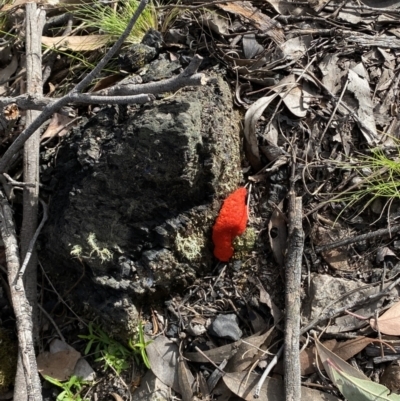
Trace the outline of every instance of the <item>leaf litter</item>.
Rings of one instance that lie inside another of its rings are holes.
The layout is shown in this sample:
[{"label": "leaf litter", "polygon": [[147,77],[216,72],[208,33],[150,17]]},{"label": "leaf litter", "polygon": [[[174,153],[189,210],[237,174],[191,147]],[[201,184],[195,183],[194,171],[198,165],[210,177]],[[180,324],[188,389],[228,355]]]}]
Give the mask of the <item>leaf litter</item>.
[{"label": "leaf litter", "polygon": [[[304,297],[321,311],[318,330],[338,338],[307,345],[300,355],[301,373],[306,376],[314,373],[318,362],[314,355],[316,348],[331,381],[345,396],[350,397],[357,391],[357,399],[399,399],[345,362],[355,356],[371,369],[373,363],[364,351],[376,338],[375,330],[391,336],[400,336],[398,302],[376,319],[374,312],[397,294],[386,295],[379,301],[369,301],[370,294],[358,305],[344,292],[332,293],[326,288],[326,297],[318,297],[311,292],[312,274],[328,273],[341,280],[339,287],[346,287],[346,281],[382,290],[395,279],[399,266],[380,259],[386,270],[375,265],[375,256],[383,245],[398,259],[400,252],[399,240],[389,233],[375,240],[368,238],[327,251],[315,252],[315,248],[392,225],[398,221],[399,197],[384,200],[384,191],[379,192],[380,207],[371,208],[360,192],[372,183],[370,168],[359,156],[360,152],[373,157],[373,149],[379,148],[388,163],[399,160],[398,68],[399,32],[396,25],[399,4],[395,1],[380,2],[378,12],[376,2],[369,1],[340,3],[323,0],[305,2],[301,5],[280,0],[269,0],[261,5],[243,1],[216,5],[217,10],[192,10],[189,18],[186,12],[176,18],[170,29],[172,41],[164,43],[171,59],[178,59],[194,45],[193,37],[218,61],[231,81],[241,88],[237,97],[242,108],[245,142],[246,168],[254,186],[250,204],[252,225],[259,233],[256,248],[248,252],[247,257],[230,263],[228,271],[218,270],[218,276],[199,281],[186,300],[177,299],[165,331],[174,326],[175,332],[159,336],[145,348],[154,377],[181,395],[183,400],[194,398],[197,384],[206,398],[211,396],[206,379],[214,374],[232,393],[225,391],[227,401],[231,394],[250,400],[260,374],[277,349],[271,338],[282,338],[278,325],[284,312],[280,266],[284,265],[287,251],[286,230],[287,200],[279,196],[279,186],[289,186],[286,168],[294,166],[292,158],[296,155],[295,175],[298,191],[303,196],[304,226],[308,234],[303,270]],[[43,37],[44,44],[59,51],[94,53],[109,44],[109,36],[95,33],[64,36],[55,30],[54,36]],[[233,311],[239,316],[244,337],[234,343],[208,335],[209,323],[219,315]],[[72,373],[78,354],[69,349],[38,356],[44,370],[65,379]],[[22,89],[15,73],[22,66],[13,51],[1,64],[3,75],[0,90],[4,96]],[[283,400],[283,382],[269,377],[262,388],[263,400]],[[59,91],[60,76],[74,77],[71,59],[57,66],[50,75],[49,84]],[[42,138],[65,135],[69,120],[56,115]],[[331,394],[302,386],[302,399],[337,399],[338,392]],[[250,322],[253,311],[259,322],[264,319],[267,330],[261,335]],[[362,324],[353,316],[346,315],[346,306],[367,319]],[[3,12],[24,5],[23,0],[2,7]],[[121,78],[119,71],[114,71],[112,84]],[[389,181],[398,182],[399,177],[388,175]],[[341,309],[331,299],[341,299]],[[340,192],[353,187],[348,196]],[[278,230],[278,236],[270,236],[274,228]],[[234,270],[236,262],[243,271]],[[378,183],[387,172],[378,175]],[[347,334],[355,337],[342,341]],[[201,330],[194,324],[201,320]],[[107,86],[106,77],[100,83]]]}]

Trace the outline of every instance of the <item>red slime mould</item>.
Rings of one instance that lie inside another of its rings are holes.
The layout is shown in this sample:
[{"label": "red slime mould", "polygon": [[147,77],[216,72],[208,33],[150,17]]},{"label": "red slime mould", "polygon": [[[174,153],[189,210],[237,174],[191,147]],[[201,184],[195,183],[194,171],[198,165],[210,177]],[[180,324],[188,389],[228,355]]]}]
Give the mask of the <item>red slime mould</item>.
[{"label": "red slime mould", "polygon": [[221,261],[228,262],[233,255],[234,251],[232,243],[236,236],[240,235],[245,231],[248,218],[246,203],[245,204],[247,192],[246,188],[243,187],[236,190],[225,199],[220,212],[213,227],[212,239],[215,247],[214,252],[215,257]]}]

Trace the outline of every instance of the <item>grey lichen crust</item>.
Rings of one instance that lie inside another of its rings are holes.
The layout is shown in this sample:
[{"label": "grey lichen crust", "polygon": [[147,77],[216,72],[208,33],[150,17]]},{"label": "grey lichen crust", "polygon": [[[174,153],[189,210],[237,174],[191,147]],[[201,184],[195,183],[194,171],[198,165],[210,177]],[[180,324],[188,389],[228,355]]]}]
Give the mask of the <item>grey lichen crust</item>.
[{"label": "grey lichen crust", "polygon": [[[157,295],[180,289],[193,281],[196,275],[209,271],[213,260],[211,238],[211,228],[223,198],[241,183],[239,117],[232,107],[231,93],[227,84],[220,78],[215,78],[215,83],[204,87],[182,91],[168,100],[157,101],[151,104],[122,111],[113,107],[105,109],[74,132],[59,152],[56,173],[59,184],[51,205],[51,218],[45,233],[46,254],[50,265],[64,266],[70,270],[72,265],[81,271],[83,262],[91,274],[97,293],[107,300],[107,307],[94,305],[96,311],[106,310],[118,301],[122,309],[131,305],[126,305],[126,298],[152,294],[157,289]],[[85,303],[90,307],[98,301],[86,296]],[[124,302],[119,301],[120,294],[124,294]],[[81,286],[90,285],[84,279]]]}]

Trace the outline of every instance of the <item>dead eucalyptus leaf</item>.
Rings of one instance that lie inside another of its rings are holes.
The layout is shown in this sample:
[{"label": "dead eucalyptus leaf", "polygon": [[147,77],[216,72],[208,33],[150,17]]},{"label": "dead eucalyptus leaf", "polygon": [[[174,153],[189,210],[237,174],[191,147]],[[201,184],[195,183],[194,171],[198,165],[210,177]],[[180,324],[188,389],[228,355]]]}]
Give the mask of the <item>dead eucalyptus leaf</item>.
[{"label": "dead eucalyptus leaf", "polygon": [[351,358],[356,355],[363,350],[372,342],[374,342],[374,339],[362,336],[342,342],[338,342],[332,350],[335,354],[344,360],[347,360]]},{"label": "dead eucalyptus leaf", "polygon": [[388,310],[382,315],[378,319],[378,325],[376,323],[376,319],[374,318],[370,319],[370,324],[373,329],[377,331],[377,325],[379,328],[380,332],[389,335],[400,335],[400,301],[396,303]]},{"label": "dead eucalyptus leaf", "polygon": [[356,369],[327,348],[319,341],[315,337],[315,342],[318,354],[325,369],[325,370],[332,381],[335,385],[335,379],[332,370],[332,363],[339,369],[343,372],[351,376],[364,380],[370,380],[362,372]]},{"label": "dead eucalyptus leaf", "polygon": [[302,99],[302,91],[298,83],[296,83],[296,77],[292,74],[291,74],[280,81],[274,90],[278,92],[286,106],[290,111],[293,114],[298,117],[303,117],[307,114],[307,110],[304,107]]},{"label": "dead eucalyptus leaf", "polygon": [[269,105],[279,94],[274,94],[269,96],[263,97],[259,99],[250,106],[245,115],[244,122],[244,131],[246,142],[245,150],[247,158],[252,166],[256,171],[260,170],[262,166],[260,156],[257,137],[256,134],[256,128],[258,121],[265,110]]},{"label": "dead eucalyptus leaf", "polygon": [[353,376],[344,371],[333,363],[332,361],[328,360],[328,364],[331,365],[333,378],[332,380],[346,399],[357,401],[400,401],[400,396],[392,393],[387,387],[368,379],[362,379]]},{"label": "dead eucalyptus leaf", "polygon": [[259,301],[262,303],[266,304],[270,309],[275,322],[275,324],[279,322],[281,320],[282,314],[280,310],[275,304],[272,300],[270,294],[266,291],[258,277],[252,278],[254,277],[250,277],[249,276],[248,281],[255,285],[258,289],[260,293],[259,297]]},{"label": "dead eucalyptus leaf", "polygon": [[179,393],[181,393],[179,384],[178,373],[178,362],[179,354],[177,345],[163,336],[159,336],[153,341],[147,345],[146,350],[151,368],[156,377],[164,383]]},{"label": "dead eucalyptus leaf", "polygon": [[245,34],[242,39],[243,51],[244,54],[247,59],[252,59],[256,56],[264,51],[264,47],[260,45],[256,39],[255,34],[251,33],[253,34]]},{"label": "dead eucalyptus leaf", "polygon": [[225,359],[229,360],[236,352],[242,341],[241,339],[236,342],[215,348],[208,350],[203,351],[203,354],[196,352],[185,352],[184,357],[193,362],[202,363],[207,363],[209,362],[208,358],[217,364],[221,363]]},{"label": "dead eucalyptus leaf", "polygon": [[253,7],[251,3],[247,1],[243,1],[239,2],[222,4],[216,4],[217,7],[227,12],[229,12],[242,17],[246,19],[254,26],[270,37],[278,44],[282,44],[285,40],[283,29],[278,26],[275,21],[255,7]]},{"label": "dead eucalyptus leaf", "polygon": [[370,93],[371,90],[367,79],[366,78],[367,74],[364,67],[360,64],[349,70],[348,75],[348,91],[352,93],[358,104],[356,113],[362,123],[359,128],[370,145],[380,140],[376,129],[376,125],[373,111],[374,107]]},{"label": "dead eucalyptus leaf", "polygon": [[260,347],[264,345],[268,346],[270,344],[273,337],[273,332],[275,328],[274,326],[263,334],[260,335],[256,334],[246,338],[240,345],[236,354],[232,356],[224,370],[227,372],[242,372],[252,365],[256,359],[262,356],[262,351],[260,351]]},{"label": "dead eucalyptus leaf", "polygon": [[[235,394],[247,401],[254,401],[253,394],[259,380],[261,376],[254,373],[240,372],[234,373],[226,373],[223,380],[227,387]],[[284,381],[279,380],[268,377],[264,383],[261,390],[259,399],[265,401],[285,401],[284,390]],[[338,401],[340,400],[332,395],[302,386],[301,389],[301,401]]]},{"label": "dead eucalyptus leaf", "polygon": [[74,119],[74,118],[59,114],[55,113],[52,118],[46,130],[41,137],[41,141],[42,140],[56,136],[60,137],[68,133],[69,129],[76,125],[78,121],[76,121],[76,124],[70,124]]},{"label": "dead eucalyptus leaf", "polygon": [[[352,339],[342,342],[338,342],[334,339],[323,342],[323,345],[328,349],[333,352],[339,357],[344,360],[347,360],[356,355],[364,349],[369,344],[374,340],[367,337],[361,336],[354,339]],[[315,346],[311,346],[300,353],[300,357],[301,375],[308,375],[314,373],[316,370],[315,356],[316,358]]]},{"label": "dead eucalyptus leaf", "polygon": [[194,378],[185,360],[181,358],[178,364],[178,378],[180,389],[180,393],[182,396],[182,401],[193,401],[193,392],[192,387],[194,380]]},{"label": "dead eucalyptus leaf", "polygon": [[112,35],[101,35],[91,34],[93,35],[79,36],[48,37],[42,36],[42,43],[46,46],[53,48],[54,47],[61,50],[84,51],[91,51],[96,50],[105,46],[112,40]]}]

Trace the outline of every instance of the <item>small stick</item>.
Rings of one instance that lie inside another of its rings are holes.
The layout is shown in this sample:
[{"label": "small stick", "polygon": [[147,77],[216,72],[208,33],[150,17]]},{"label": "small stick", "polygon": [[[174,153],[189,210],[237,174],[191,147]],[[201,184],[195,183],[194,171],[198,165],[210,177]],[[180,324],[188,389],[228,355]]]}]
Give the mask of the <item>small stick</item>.
[{"label": "small stick", "polygon": [[301,276],[302,259],[304,246],[304,234],[302,226],[302,197],[297,197],[293,189],[289,196],[289,236],[285,266],[286,285],[285,292],[286,318],[285,316],[285,337],[284,341],[285,401],[296,401],[301,399],[301,381],[299,351],[300,327],[300,298]]},{"label": "small stick", "polygon": [[33,252],[35,243],[46,221],[48,216],[47,210],[47,206],[41,199],[40,202],[42,204],[43,210],[43,216],[41,222],[35,232],[34,235],[29,244],[23,264],[19,271],[17,276],[15,282],[24,275],[25,270],[28,264]]},{"label": "small stick", "polygon": [[255,391],[253,397],[257,399],[260,395],[261,389],[268,375],[277,363],[283,352],[284,348],[284,346],[282,345],[275,356],[274,357],[268,365],[264,371],[255,389]]},{"label": "small stick", "polygon": [[386,235],[390,235],[399,231],[400,231],[400,225],[396,225],[386,229],[380,229],[376,231],[369,233],[347,238],[339,241],[324,245],[314,248],[317,253],[326,251],[351,244],[360,242],[369,239],[379,237]]}]

